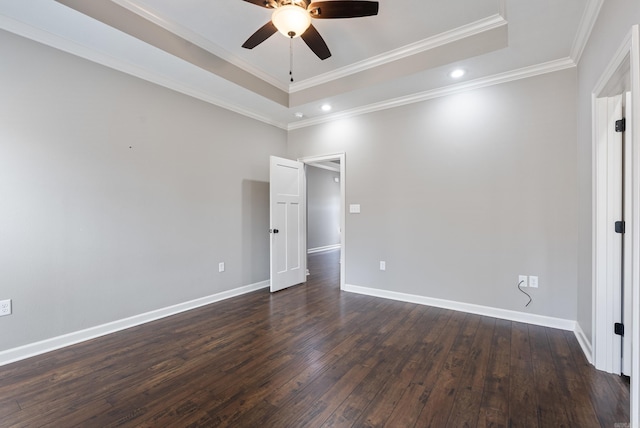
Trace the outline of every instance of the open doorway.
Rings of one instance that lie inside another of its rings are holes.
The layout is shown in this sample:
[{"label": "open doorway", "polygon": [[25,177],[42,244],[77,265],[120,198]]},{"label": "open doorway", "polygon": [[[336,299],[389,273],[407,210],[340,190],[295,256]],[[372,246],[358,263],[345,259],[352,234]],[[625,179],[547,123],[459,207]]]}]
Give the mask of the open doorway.
[{"label": "open doorway", "polygon": [[[601,370],[620,374],[629,371],[631,375],[631,426],[638,426],[640,420],[640,202],[640,139],[638,114],[634,111],[640,107],[640,28],[635,24],[593,90],[593,240],[592,244],[593,258],[593,316],[592,353],[594,366]],[[626,120],[618,126],[622,116],[626,116]],[[622,340],[620,335],[624,335],[624,345],[620,346]],[[618,205],[618,198],[622,199],[622,205]]]},{"label": "open doorway", "polygon": [[307,157],[298,160],[305,164],[306,172],[307,200],[307,254],[313,254],[328,251],[338,251],[340,268],[340,289],[344,289],[345,267],[345,250],[344,246],[345,226],[345,157],[344,153],[330,155]]},{"label": "open doorway", "polygon": [[335,162],[306,164],[307,202],[307,253],[310,254],[341,249],[340,211],[340,164]]}]

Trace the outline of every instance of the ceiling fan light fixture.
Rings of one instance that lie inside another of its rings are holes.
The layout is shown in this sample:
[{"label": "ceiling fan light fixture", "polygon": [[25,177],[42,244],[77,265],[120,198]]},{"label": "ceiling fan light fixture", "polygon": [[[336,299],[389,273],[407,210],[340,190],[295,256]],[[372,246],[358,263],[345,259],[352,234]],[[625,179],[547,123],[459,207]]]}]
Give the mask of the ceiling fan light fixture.
[{"label": "ceiling fan light fixture", "polygon": [[300,6],[290,4],[288,5],[281,6],[275,9],[272,15],[272,21],[278,31],[287,37],[295,38],[301,36],[311,24],[311,17],[307,11]]}]

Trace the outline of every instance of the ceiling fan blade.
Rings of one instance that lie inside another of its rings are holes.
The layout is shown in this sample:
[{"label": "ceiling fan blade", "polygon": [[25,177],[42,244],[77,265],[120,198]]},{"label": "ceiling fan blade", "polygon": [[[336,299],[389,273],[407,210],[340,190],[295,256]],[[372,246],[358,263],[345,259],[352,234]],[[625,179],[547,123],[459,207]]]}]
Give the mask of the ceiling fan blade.
[{"label": "ceiling fan blade", "polygon": [[341,0],[336,0],[332,1],[324,1],[312,2],[307,9],[313,18],[325,19],[350,18],[372,16],[378,14],[379,5],[377,1]]},{"label": "ceiling fan blade", "polygon": [[277,29],[273,23],[270,21],[259,29],[251,36],[245,41],[242,47],[248,49],[252,49],[267,39],[272,35],[277,32]]},{"label": "ceiling fan blade", "polygon": [[331,56],[329,49],[324,40],[317,30],[313,25],[310,25],[308,29],[300,36],[308,46],[321,60],[325,60]]},{"label": "ceiling fan blade", "polygon": [[273,3],[272,1],[264,0],[245,0],[243,1],[247,2],[266,8],[274,8]]}]

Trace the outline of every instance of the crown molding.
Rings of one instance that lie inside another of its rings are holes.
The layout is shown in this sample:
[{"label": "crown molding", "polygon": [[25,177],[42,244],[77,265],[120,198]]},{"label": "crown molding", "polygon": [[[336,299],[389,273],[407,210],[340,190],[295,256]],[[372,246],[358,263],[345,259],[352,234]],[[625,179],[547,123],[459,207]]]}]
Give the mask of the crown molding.
[{"label": "crown molding", "polygon": [[351,65],[340,68],[330,72],[291,84],[284,84],[277,79],[237,57],[199,34],[179,25],[167,18],[159,15],[141,6],[133,0],[110,0],[117,4],[167,30],[185,39],[274,86],[290,94],[300,91],[369,69],[376,67],[472,36],[508,24],[504,18],[506,11],[506,0],[499,0],[499,13],[423,40],[416,42]]},{"label": "crown molding", "polygon": [[289,93],[297,92],[342,78],[350,75],[374,68],[442,46],[506,25],[507,21],[499,14],[497,14],[458,28],[457,28],[420,41],[409,44],[399,48],[341,68],[307,79],[289,85]]},{"label": "crown molding", "polygon": [[545,74],[572,68],[577,64],[569,57],[552,61],[486,77],[462,83],[426,91],[406,96],[371,104],[330,115],[304,120],[290,124],[287,129],[289,131],[328,122],[393,108],[472,90]]},{"label": "crown molding", "polygon": [[272,76],[253,66],[249,63],[241,59],[197,33],[175,23],[170,20],[144,8],[132,0],[110,0],[121,6],[170,32],[175,34],[204,49],[216,56],[236,66],[285,92],[289,92],[289,85],[283,83]]},{"label": "crown molding", "polygon": [[577,64],[579,63],[580,59],[592,32],[600,12],[601,8],[604,3],[604,0],[589,0],[583,13],[570,53],[570,58]]},{"label": "crown molding", "polygon": [[154,71],[141,67],[88,47],[64,37],[37,28],[0,14],[0,28],[17,35],[68,53],[130,75],[189,96],[219,107],[262,122],[286,130],[287,125],[215,97],[184,84],[174,79],[168,78]]},{"label": "crown molding", "polygon": [[[587,41],[604,0],[590,0],[582,19],[579,32],[574,42],[574,46],[570,57],[519,69],[471,81],[430,90],[402,97],[392,99],[320,117],[297,121],[292,123],[282,122],[215,97],[156,72],[92,49],[82,44],[0,14],[0,28],[18,35],[156,84],[239,114],[287,131],[401,106],[471,90],[575,67],[579,59],[575,57],[578,47]],[[375,67],[381,64],[374,62],[384,60],[391,61],[412,55],[440,44],[445,44],[460,38],[462,34],[470,35],[506,24],[506,20],[499,14],[465,27],[461,27],[443,35],[412,44],[382,56],[358,64],[357,67]],[[120,4],[134,5],[128,0],[112,0]],[[349,74],[362,70],[350,68]],[[340,77],[333,75],[332,79]]]}]

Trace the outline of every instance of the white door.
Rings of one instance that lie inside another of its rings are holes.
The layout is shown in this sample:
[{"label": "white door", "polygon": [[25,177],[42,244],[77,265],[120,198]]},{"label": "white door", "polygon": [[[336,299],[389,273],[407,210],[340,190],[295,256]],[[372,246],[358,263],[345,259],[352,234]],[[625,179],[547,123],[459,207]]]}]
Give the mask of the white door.
[{"label": "white door", "polygon": [[[596,265],[596,282],[601,285],[596,287],[595,304],[600,308],[596,312],[596,341],[602,341],[596,344],[594,359],[597,368],[616,374],[630,374],[631,355],[632,347],[630,318],[632,314],[631,297],[631,267],[633,263],[631,256],[631,222],[626,220],[631,218],[630,165],[631,153],[630,130],[617,129],[616,122],[623,118],[623,106],[630,115],[631,104],[629,97],[618,96],[604,97],[596,99],[596,131],[598,136],[598,152],[596,162],[597,188],[596,197],[596,232],[599,244],[595,248],[599,261]],[[614,334],[613,325],[619,323],[624,326],[624,333],[618,332]]]},{"label": "white door", "polygon": [[270,270],[270,286],[271,293],[306,281],[306,189],[304,167],[303,163],[287,159],[270,156],[270,255],[271,259]]},{"label": "white door", "polygon": [[597,285],[595,290],[594,303],[597,307],[595,325],[595,344],[594,361],[596,368],[612,373],[621,374],[622,350],[622,338],[614,333],[614,324],[622,322],[622,235],[615,232],[614,226],[615,222],[622,220],[622,134],[615,131],[615,122],[622,118],[622,96],[596,98],[595,132],[597,136],[595,206],[596,240],[594,248],[596,254],[595,271],[595,280]]}]

